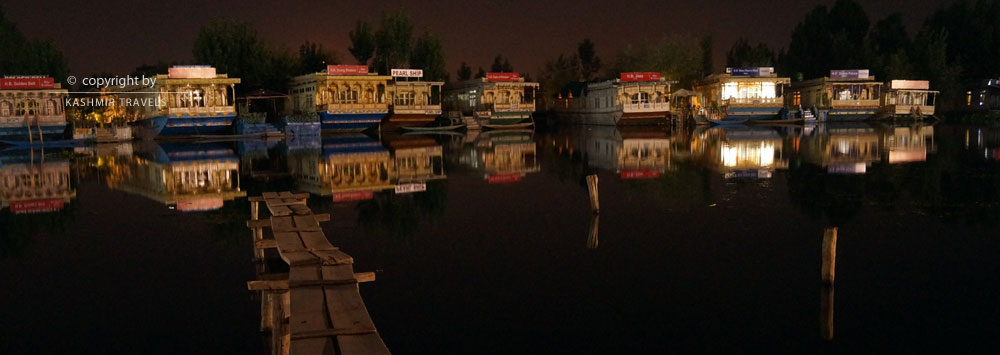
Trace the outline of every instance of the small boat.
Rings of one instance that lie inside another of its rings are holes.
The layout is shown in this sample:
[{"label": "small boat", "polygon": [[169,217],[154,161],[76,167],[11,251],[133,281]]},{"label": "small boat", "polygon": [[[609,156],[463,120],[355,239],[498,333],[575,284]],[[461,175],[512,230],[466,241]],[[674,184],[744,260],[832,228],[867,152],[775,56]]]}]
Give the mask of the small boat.
[{"label": "small boat", "polygon": [[805,118],[797,117],[782,119],[752,119],[748,120],[749,124],[763,125],[776,124],[791,124],[803,122],[805,121]]},{"label": "small boat", "polygon": [[464,128],[466,124],[460,121],[461,120],[451,119],[448,125],[416,126],[406,126],[400,127],[406,131],[418,132],[439,131],[452,131]]}]

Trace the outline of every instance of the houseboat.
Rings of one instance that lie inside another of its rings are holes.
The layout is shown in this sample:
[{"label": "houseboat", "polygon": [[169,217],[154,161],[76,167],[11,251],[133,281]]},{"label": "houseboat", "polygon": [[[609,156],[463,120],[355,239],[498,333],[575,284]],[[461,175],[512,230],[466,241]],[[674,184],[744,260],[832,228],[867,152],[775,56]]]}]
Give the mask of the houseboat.
[{"label": "houseboat", "polygon": [[879,109],[882,83],[875,80],[875,77],[870,75],[867,69],[857,70],[831,70],[830,76],[793,83],[786,98],[786,102],[789,108],[808,110],[820,121],[826,120],[837,121],[864,120],[872,118]]},{"label": "houseboat", "polygon": [[55,83],[53,78],[33,76],[17,76],[0,78],[0,141],[22,141],[55,140],[65,137],[67,122],[65,114],[64,100],[68,94],[67,90],[61,88],[60,83]]},{"label": "houseboat", "polygon": [[1000,80],[996,79],[988,79],[967,83],[965,86],[965,91],[957,108],[960,111],[975,113],[991,113],[996,114],[1000,113]]},{"label": "houseboat", "polygon": [[460,116],[468,125],[470,129],[481,127],[496,129],[509,128],[522,128],[529,127],[534,124],[532,115],[536,107],[536,95],[539,84],[532,82],[527,82],[516,73],[487,73],[486,77],[469,80],[449,86],[445,91],[445,105],[449,117]]},{"label": "houseboat", "polygon": [[410,82],[410,78],[419,78],[423,77],[423,71],[418,69],[392,69],[391,74],[394,79],[389,86],[389,94],[391,98],[390,114],[382,125],[383,130],[393,130],[403,127],[421,127],[431,125],[442,113],[441,103],[443,82],[424,81],[416,80]]},{"label": "houseboat", "polygon": [[559,93],[553,108],[556,113],[567,122],[577,124],[600,125],[665,124],[670,112],[670,86],[676,82],[661,78],[659,73],[621,73],[619,79],[590,83],[578,83]]},{"label": "houseboat", "polygon": [[891,80],[888,84],[881,96],[881,107],[879,111],[879,117],[890,118],[895,118],[899,117],[920,119],[926,116],[933,116],[935,112],[936,97],[940,93],[929,89],[929,81],[907,80]]},{"label": "houseboat", "polygon": [[152,86],[136,85],[106,89],[108,93],[116,99],[116,103],[125,106],[125,119],[131,123],[133,136],[143,139],[151,139],[155,137],[166,137],[216,135],[228,135],[233,133],[233,122],[236,116],[235,97],[235,85],[240,83],[240,78],[229,78],[227,74],[217,74],[215,67],[201,65],[171,66],[167,74],[157,74],[155,82]]},{"label": "houseboat", "polygon": [[713,74],[698,82],[694,85],[694,89],[700,96],[692,98],[696,120],[716,124],[726,124],[743,123],[749,120],[768,120],[777,119],[784,106],[782,94],[785,86],[790,83],[790,79],[785,77],[778,77],[772,67],[755,67],[751,68],[727,68],[725,74]]},{"label": "houseboat", "polygon": [[344,132],[358,132],[377,127],[388,114],[390,104],[387,93],[393,78],[368,72],[368,67],[364,65],[330,65],[325,72],[304,75],[293,78],[290,84],[289,103],[285,107],[293,114],[317,114],[323,131]]}]

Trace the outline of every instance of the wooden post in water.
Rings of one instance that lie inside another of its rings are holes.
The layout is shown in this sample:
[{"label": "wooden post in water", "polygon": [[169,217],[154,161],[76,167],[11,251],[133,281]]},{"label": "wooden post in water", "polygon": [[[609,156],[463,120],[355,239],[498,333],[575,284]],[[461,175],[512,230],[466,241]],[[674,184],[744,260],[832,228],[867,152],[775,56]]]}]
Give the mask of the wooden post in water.
[{"label": "wooden post in water", "polygon": [[599,214],[594,213],[592,216],[591,223],[588,236],[587,244],[587,248],[592,249],[597,249],[599,241],[598,234]]},{"label": "wooden post in water", "polygon": [[593,213],[599,213],[598,185],[598,176],[595,174],[591,174],[586,177],[589,193],[592,210]]},{"label": "wooden post in water", "polygon": [[821,285],[820,304],[820,329],[821,337],[825,340],[832,340],[834,335],[834,285]]},{"label": "wooden post in water", "polygon": [[822,250],[822,266],[821,271],[822,279],[825,284],[834,285],[835,275],[836,245],[837,243],[837,227],[830,227],[825,230],[823,239]]}]

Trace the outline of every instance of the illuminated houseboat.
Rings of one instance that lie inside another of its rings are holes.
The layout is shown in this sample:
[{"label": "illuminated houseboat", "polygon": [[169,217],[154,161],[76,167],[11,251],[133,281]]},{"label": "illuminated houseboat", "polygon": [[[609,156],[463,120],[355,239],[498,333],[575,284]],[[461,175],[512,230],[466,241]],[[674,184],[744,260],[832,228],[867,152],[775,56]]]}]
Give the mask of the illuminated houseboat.
[{"label": "illuminated houseboat", "polygon": [[927,116],[933,116],[935,113],[935,105],[937,96],[939,92],[930,90],[928,81],[903,80],[892,80],[882,94],[880,116],[891,117],[921,118]]},{"label": "illuminated houseboat", "polygon": [[131,104],[125,104],[129,121],[132,121],[133,134],[138,138],[149,139],[159,136],[229,135],[233,133],[233,122],[236,116],[235,97],[235,85],[241,82],[239,78],[230,78],[225,74],[217,74],[215,68],[208,66],[175,66],[168,69],[168,74],[157,75],[154,86],[130,86],[123,89],[113,88],[109,91],[119,100],[130,100]]},{"label": "illuminated houseboat", "polygon": [[161,145],[148,141],[145,145],[138,147],[136,155],[104,160],[114,162],[108,165],[107,183],[110,188],[145,197],[180,211],[202,211],[220,209],[226,201],[246,196],[246,192],[239,188],[239,157],[233,148],[226,144],[220,143],[197,144],[193,143],[166,143]]},{"label": "illuminated houseboat", "polygon": [[67,91],[51,78],[45,77],[22,76],[0,78],[0,140],[7,141],[21,141],[38,140],[40,134],[42,139],[50,140],[64,138],[67,123],[65,113],[64,100],[67,96]]},{"label": "illuminated houseboat", "polygon": [[806,110],[812,110],[817,120],[865,120],[873,117],[879,109],[882,83],[875,80],[870,74],[868,69],[861,70],[831,70],[829,77],[825,77],[793,83],[786,98],[789,107],[801,107]]},{"label": "illuminated houseboat", "polygon": [[698,113],[695,117],[701,117],[711,123],[720,124],[742,123],[752,119],[757,120],[777,119],[784,106],[783,95],[784,87],[790,83],[790,78],[778,77],[772,67],[756,67],[754,68],[727,68],[727,74],[713,74],[695,84],[694,88],[701,96],[694,98],[694,105]]},{"label": "illuminated houseboat", "polygon": [[959,111],[985,113],[1000,113],[1000,80],[996,79],[989,79],[968,83],[965,87],[965,91],[961,101],[958,106]]},{"label": "illuminated houseboat", "polygon": [[[391,113],[381,127],[391,130],[402,127],[417,127],[430,125],[443,113],[441,108],[443,82],[416,81],[402,80],[396,79],[389,87],[389,94],[391,98]],[[422,77],[422,70],[402,69],[392,69],[393,78],[401,78]]]},{"label": "illuminated houseboat", "polygon": [[[29,213],[42,213],[60,210],[76,196],[76,190],[71,187],[70,163],[66,161],[50,161],[37,162],[43,153],[38,151],[24,152],[15,156],[4,155],[0,157],[0,207],[10,209],[14,214]],[[33,159],[31,154],[37,154]]]},{"label": "illuminated houseboat", "polygon": [[389,151],[378,141],[362,134],[323,137],[322,147],[319,151],[299,152],[288,157],[289,170],[295,178],[299,189],[320,196],[332,196],[333,202],[343,202],[372,199],[377,191],[393,189],[392,177],[394,173],[394,164]]},{"label": "illuminated houseboat", "polygon": [[526,82],[516,73],[487,73],[486,77],[466,81],[452,85],[446,89],[445,96],[446,109],[450,116],[461,116],[467,122],[473,120],[479,126],[487,128],[522,128],[534,125],[532,115],[536,107],[535,97],[538,89],[538,83]]},{"label": "illuminated houseboat", "polygon": [[580,83],[561,93],[553,109],[568,122],[580,124],[601,125],[658,124],[665,123],[670,112],[670,87],[672,83],[660,77],[659,73],[622,73],[619,79],[586,84]]},{"label": "illuminated houseboat", "polygon": [[358,132],[377,127],[389,112],[389,101],[387,95],[392,77],[368,73],[368,67],[363,65],[330,65],[325,72],[304,75],[292,78],[289,96],[290,104],[285,106],[295,114],[317,114],[323,131]]}]

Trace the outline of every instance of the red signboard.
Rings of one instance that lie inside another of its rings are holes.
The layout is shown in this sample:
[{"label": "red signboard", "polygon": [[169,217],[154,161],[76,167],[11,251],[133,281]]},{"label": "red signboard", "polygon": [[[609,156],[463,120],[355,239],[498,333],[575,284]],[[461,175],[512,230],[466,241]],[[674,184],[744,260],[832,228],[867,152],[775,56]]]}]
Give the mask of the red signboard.
[{"label": "red signboard", "polygon": [[490,184],[499,183],[505,183],[516,182],[521,180],[521,175],[518,173],[511,173],[509,174],[496,174],[488,176],[488,181]]},{"label": "red signboard", "polygon": [[659,177],[659,171],[653,170],[623,170],[621,173],[621,179],[644,179],[655,178]]},{"label": "red signboard", "polygon": [[655,72],[627,72],[625,73],[621,73],[621,81],[659,81],[661,78],[659,73]]},{"label": "red signboard", "polygon": [[62,210],[64,203],[62,199],[45,199],[43,200],[38,200],[16,201],[11,202],[10,207],[12,212],[17,213],[44,212]]},{"label": "red signboard", "polygon": [[488,72],[486,75],[487,80],[490,82],[515,82],[519,81],[519,73],[508,73]]},{"label": "red signboard", "polygon": [[54,79],[45,77],[26,77],[22,78],[4,78],[0,79],[0,89],[50,89],[54,88]]},{"label": "red signboard", "polygon": [[368,67],[364,65],[328,65],[327,72],[328,75],[368,75]]},{"label": "red signboard", "polygon": [[358,201],[361,200],[368,200],[373,198],[373,191],[353,191],[351,192],[339,192],[333,194],[333,201],[336,202]]}]

